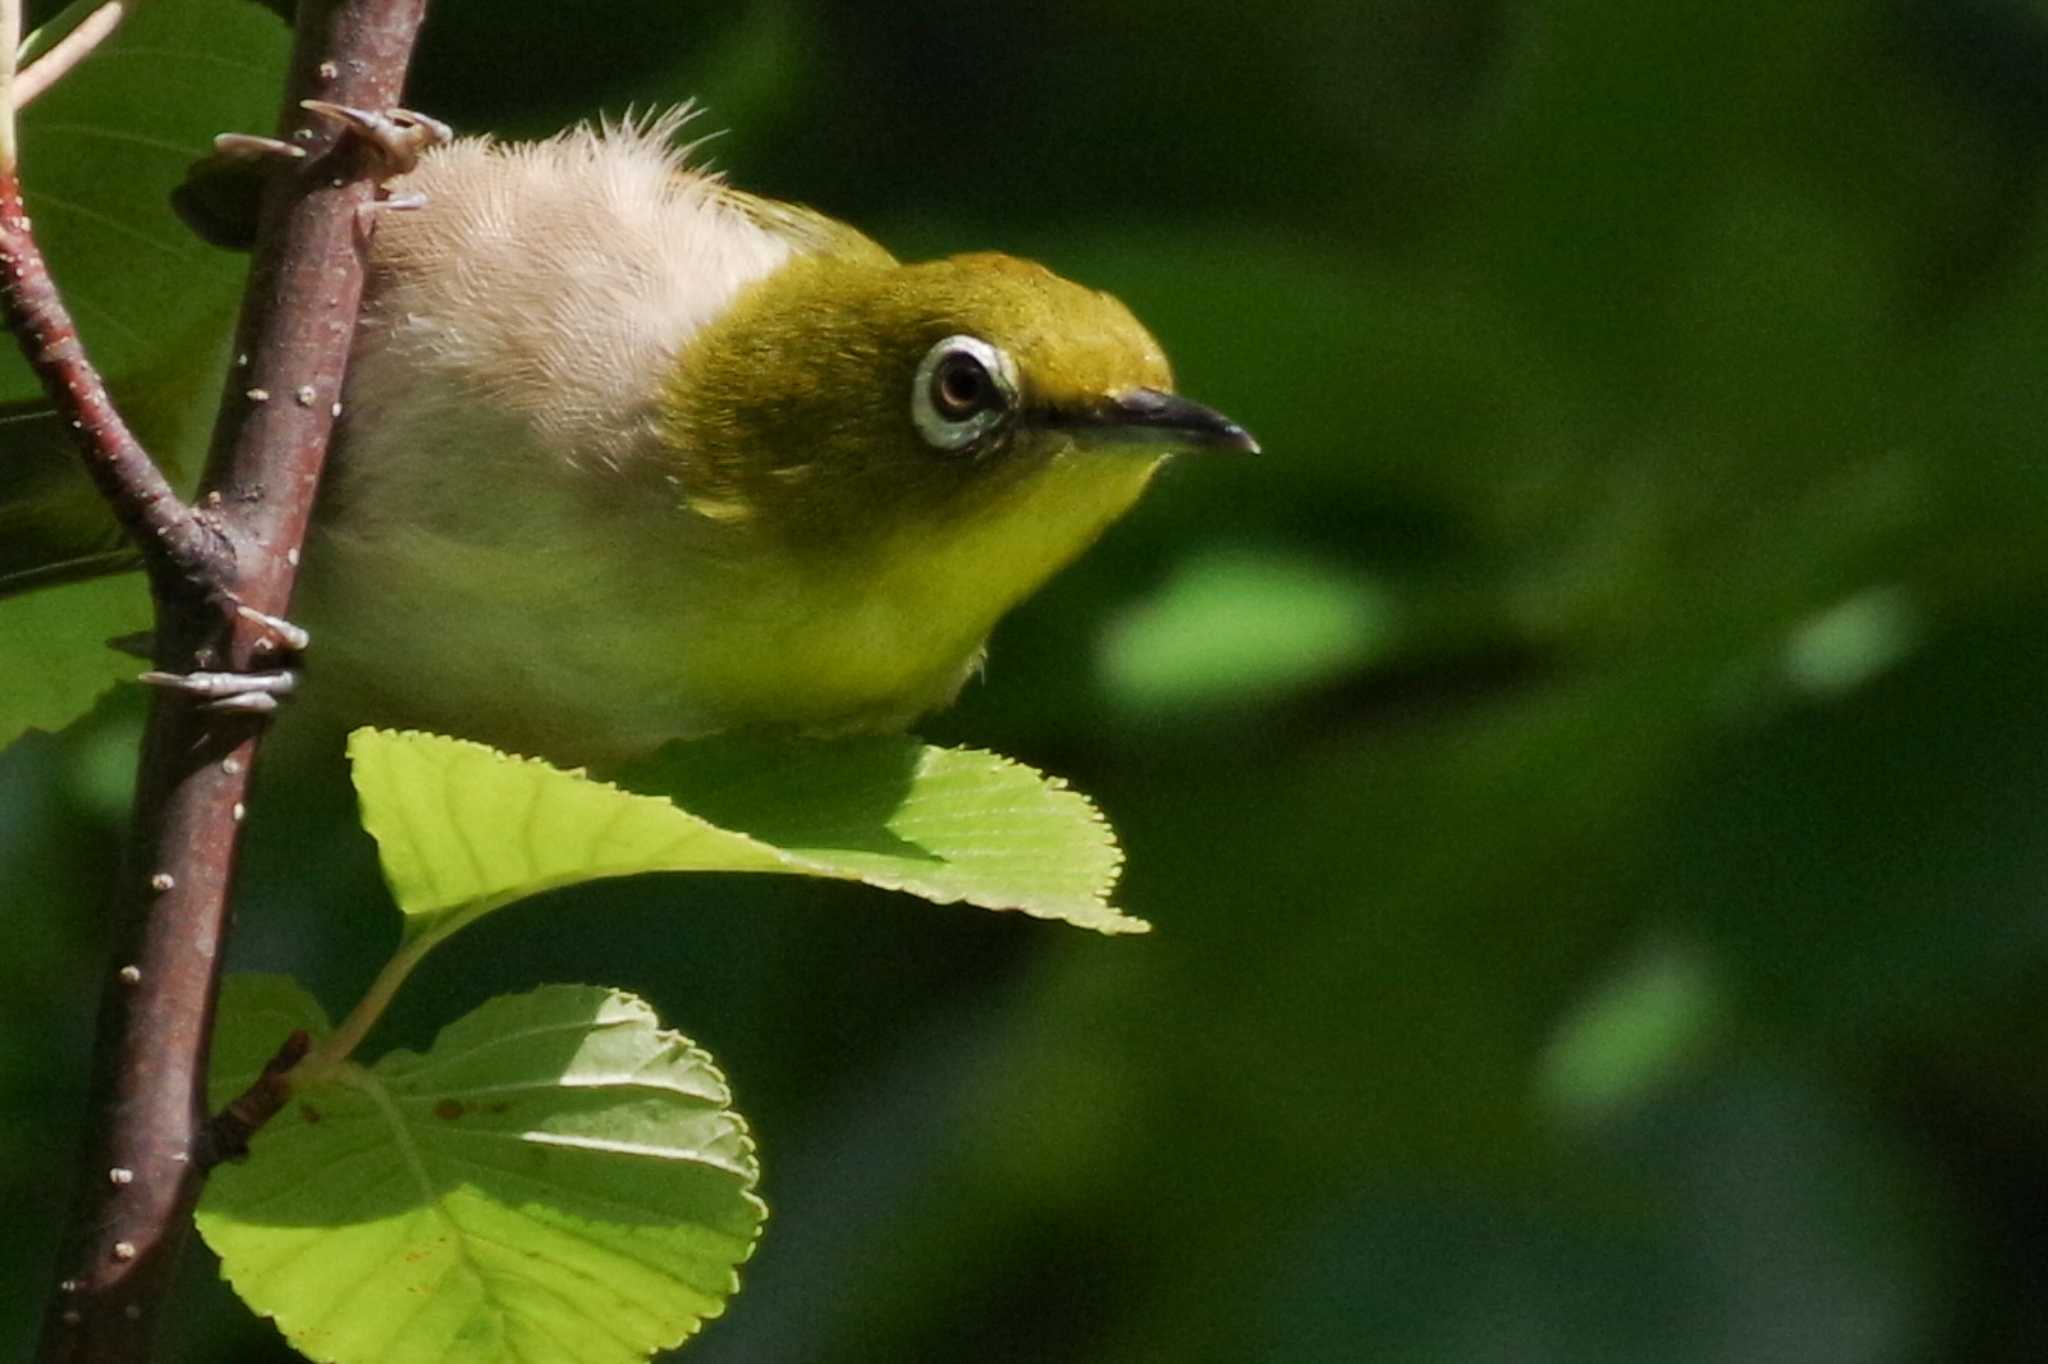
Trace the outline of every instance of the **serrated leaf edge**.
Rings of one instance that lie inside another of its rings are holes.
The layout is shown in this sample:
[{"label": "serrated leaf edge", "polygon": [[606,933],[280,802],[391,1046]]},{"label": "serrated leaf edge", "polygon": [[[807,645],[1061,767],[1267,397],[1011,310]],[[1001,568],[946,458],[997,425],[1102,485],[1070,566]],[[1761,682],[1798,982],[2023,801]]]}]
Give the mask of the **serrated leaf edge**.
[{"label": "serrated leaf edge", "polygon": [[[979,758],[989,763],[991,772],[1020,772],[1036,781],[1043,791],[1077,801],[1087,822],[1107,833],[1108,862],[1089,893],[1090,908],[1108,915],[1103,921],[1079,924],[1055,908],[1025,905],[973,893],[934,893],[885,874],[859,872],[807,857],[711,821],[662,796],[644,794],[591,775],[586,767],[562,767],[541,758],[507,752],[477,741],[421,730],[369,726],[351,731],[346,750],[353,769],[360,741],[415,740],[458,747],[501,763],[533,767],[550,774],[567,776],[635,802],[651,802],[667,813],[680,815],[719,833],[748,843],[796,874],[865,884],[943,905],[958,903],[1088,928],[1108,936],[1149,933],[1153,925],[1114,907],[1108,899],[1120,879],[1126,856],[1106,816],[1094,800],[1061,778],[985,749],[973,747],[943,748],[926,744],[925,751]],[[574,873],[534,880],[513,893],[420,911],[405,911],[408,920],[431,924],[437,938],[518,900],[575,884],[656,870],[637,864],[614,869],[580,869]],[[366,814],[363,827],[381,844],[385,841]]]},{"label": "serrated leaf edge", "polygon": [[[653,1024],[653,1038],[681,1048],[686,1061],[707,1071],[719,1094],[714,1102],[730,1125],[742,1166],[718,1165],[740,1181],[739,1196],[753,1214],[752,1225],[734,1262],[724,1269],[722,1293],[708,1311],[691,1317],[682,1334],[656,1345],[651,1353],[674,1349],[700,1332],[705,1323],[722,1316],[729,1301],[740,1289],[740,1269],[750,1261],[761,1241],[769,1209],[758,1193],[760,1170],[758,1148],[748,1123],[732,1105],[730,1082],[707,1050],[679,1030],[662,1025],[659,1014],[644,998],[617,987],[558,984],[542,985],[530,991],[494,996],[477,1005],[470,1015],[500,1001],[556,991],[603,991],[611,1001],[637,1006]],[[424,1054],[396,1048],[368,1066],[349,1061],[334,1068],[323,1080],[364,1093],[380,1116],[422,1201],[421,1206],[452,1240],[463,1264],[496,1310],[509,1314],[511,1309],[499,1305],[487,1276],[473,1262],[466,1246],[473,1236],[444,1211],[401,1106],[405,1098],[392,1092],[392,1080],[411,1074],[403,1068],[397,1078],[380,1073],[385,1066],[432,1058],[444,1034],[464,1020],[458,1018],[443,1026]],[[264,1279],[277,1265],[250,1266],[241,1277],[233,1272],[231,1255],[220,1255],[220,1274],[245,1302],[251,1302],[244,1284]],[[290,1321],[287,1315],[268,1313],[290,1340],[326,1319]],[[207,1216],[203,1206],[199,1229],[205,1234]]]}]

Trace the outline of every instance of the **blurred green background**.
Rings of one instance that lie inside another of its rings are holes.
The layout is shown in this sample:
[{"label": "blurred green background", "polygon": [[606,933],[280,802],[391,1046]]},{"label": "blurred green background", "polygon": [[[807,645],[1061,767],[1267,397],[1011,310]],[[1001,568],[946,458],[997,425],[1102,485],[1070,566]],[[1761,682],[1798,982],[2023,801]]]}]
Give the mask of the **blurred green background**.
[{"label": "blurred green background", "polygon": [[[995,748],[1064,775],[1103,804],[1130,851],[1123,903],[1157,932],[1125,940],[818,884],[644,878],[498,914],[429,965],[382,1036],[412,1045],[483,996],[561,979],[630,987],[720,1058],[760,1139],[773,1220],[730,1313],[686,1353],[701,1364],[845,1361],[2039,1361],[2048,1349],[2048,415],[2048,5],[2038,0],[1832,0],[1784,5],[1478,0],[1064,0],[1035,4],[436,0],[412,98],[465,130],[531,136],[592,113],[704,98],[714,160],[744,187],[816,204],[908,255],[1004,248],[1121,294],[1165,343],[1185,389],[1256,431],[1263,458],[1184,460],[1101,546],[999,630],[987,679],[925,735]],[[136,720],[119,706],[78,730],[0,753],[1,1187],[15,1232],[0,1249],[0,1351],[26,1341],[55,1242],[99,964],[97,920]],[[273,812],[253,851],[236,964],[297,972],[336,1007],[362,985],[396,931],[369,878],[367,844]],[[173,1359],[282,1359],[194,1250]]]}]

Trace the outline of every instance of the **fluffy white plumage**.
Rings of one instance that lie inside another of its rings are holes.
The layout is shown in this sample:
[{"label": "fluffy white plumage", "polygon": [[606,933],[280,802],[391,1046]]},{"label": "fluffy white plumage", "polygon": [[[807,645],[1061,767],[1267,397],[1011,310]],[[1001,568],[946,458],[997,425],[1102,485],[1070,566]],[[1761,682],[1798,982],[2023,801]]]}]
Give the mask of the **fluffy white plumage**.
[{"label": "fluffy white plumage", "polygon": [[494,403],[551,450],[622,467],[646,447],[654,397],[688,339],[727,308],[744,285],[771,273],[796,253],[799,243],[765,225],[712,176],[688,169],[673,139],[692,113],[686,106],[651,120],[573,129],[545,142],[520,145],[466,138],[429,155],[397,188],[426,194],[429,211],[385,213],[375,235],[372,280],[348,387],[355,470],[402,478],[424,461],[385,458],[367,443],[380,439],[412,442],[435,426],[438,404]]},{"label": "fluffy white plumage", "polygon": [[[688,108],[654,119],[575,129],[534,145],[466,138],[432,152],[393,189],[426,194],[425,208],[381,215],[372,242],[369,278],[330,471],[294,611],[315,633],[306,709],[341,691],[375,714],[469,732],[523,735],[530,749],[584,751],[583,737],[603,733],[623,752],[703,726],[681,706],[687,687],[645,677],[647,649],[683,621],[650,621],[645,574],[686,547],[655,426],[662,381],[689,340],[741,292],[810,247],[804,237],[688,166],[673,141]],[[614,552],[591,555],[585,526],[606,525]],[[612,602],[612,612],[593,618],[589,602]],[[536,697],[556,708],[535,715]]]}]

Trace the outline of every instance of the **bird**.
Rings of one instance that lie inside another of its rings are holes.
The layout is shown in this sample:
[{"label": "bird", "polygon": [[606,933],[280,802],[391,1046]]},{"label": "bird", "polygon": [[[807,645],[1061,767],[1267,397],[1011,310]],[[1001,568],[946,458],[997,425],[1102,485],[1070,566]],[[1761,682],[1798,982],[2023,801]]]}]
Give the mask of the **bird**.
[{"label": "bird", "polygon": [[746,193],[695,165],[676,137],[693,109],[587,125],[529,144],[466,136],[428,150],[387,188],[407,209],[377,214],[339,423],[291,614],[313,634],[302,691],[308,709],[475,738],[521,754],[585,763],[625,759],[669,741],[738,730],[830,735],[899,731],[953,700],[978,667],[995,623],[1129,511],[1168,455],[1192,450],[1256,451],[1252,436],[1218,412],[1177,395],[1162,347],[1119,299],[1016,257],[986,251],[904,264],[863,233],[811,209]]},{"label": "bird", "polygon": [[979,668],[995,623],[1128,512],[1168,456],[1194,450],[1257,451],[1253,437],[1218,412],[1177,395],[1162,347],[1120,300],[1015,257],[986,251],[906,264],[861,232],[810,208],[746,193],[698,165],[677,137],[694,107],[581,125],[537,143],[454,137],[406,159],[369,226],[363,308],[290,616],[310,633],[293,723],[424,728],[567,764],[617,763],[671,741],[739,731],[831,736],[900,731],[953,700]]}]

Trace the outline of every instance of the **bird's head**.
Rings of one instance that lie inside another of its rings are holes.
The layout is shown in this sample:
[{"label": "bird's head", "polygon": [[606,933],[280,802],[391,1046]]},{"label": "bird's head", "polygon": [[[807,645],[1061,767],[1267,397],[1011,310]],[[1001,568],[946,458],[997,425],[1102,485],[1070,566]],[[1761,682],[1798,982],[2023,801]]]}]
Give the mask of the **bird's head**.
[{"label": "bird's head", "polygon": [[1077,553],[1133,503],[1161,459],[1177,450],[1257,448],[1249,434],[1214,411],[1174,395],[1168,362],[1156,341],[1119,300],[1016,258],[985,253],[901,266],[877,250],[800,256],[748,290],[683,350],[662,417],[673,447],[691,453],[679,476],[688,507],[741,533],[774,536],[802,555],[844,568],[871,557],[944,558],[950,546],[983,579],[995,611],[1005,608]]}]

